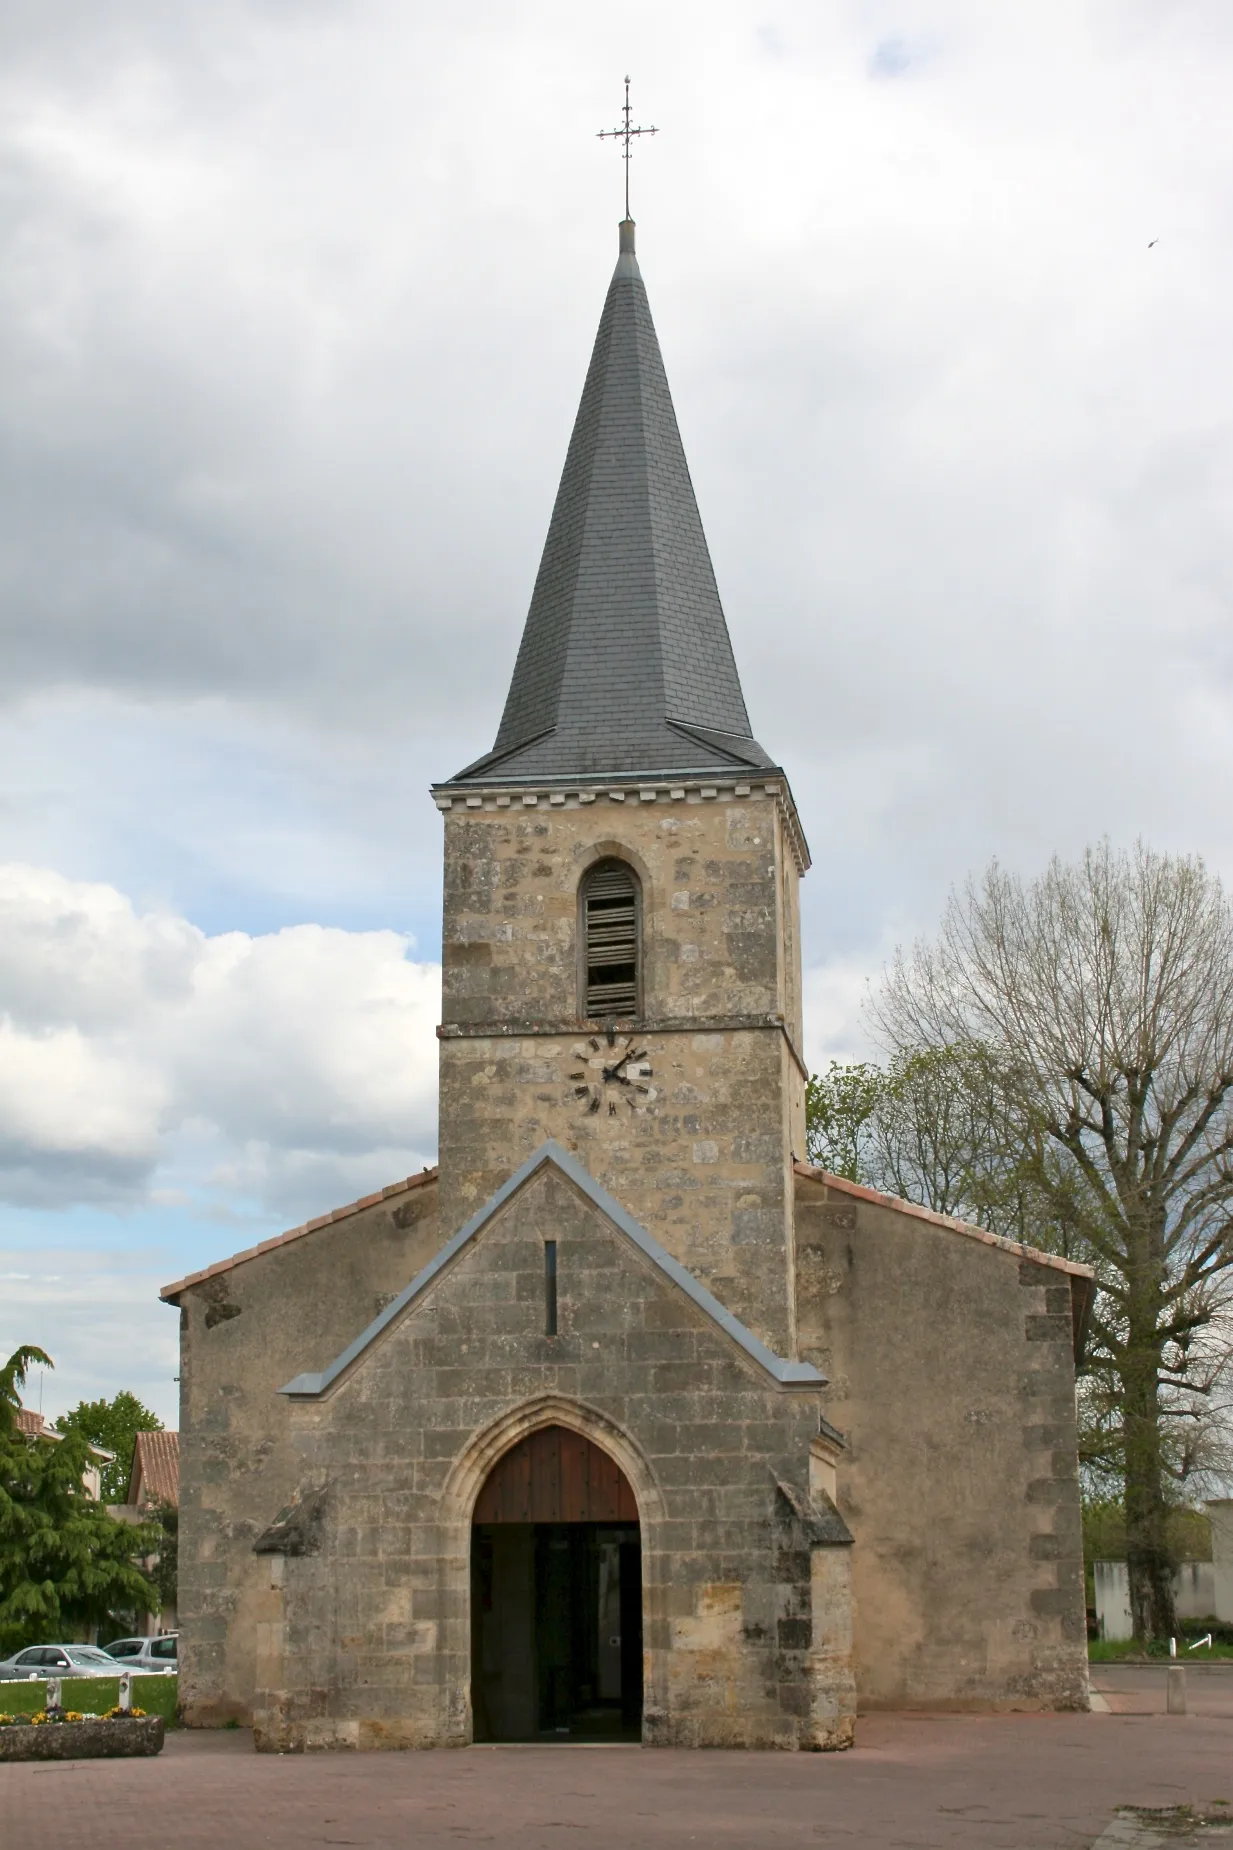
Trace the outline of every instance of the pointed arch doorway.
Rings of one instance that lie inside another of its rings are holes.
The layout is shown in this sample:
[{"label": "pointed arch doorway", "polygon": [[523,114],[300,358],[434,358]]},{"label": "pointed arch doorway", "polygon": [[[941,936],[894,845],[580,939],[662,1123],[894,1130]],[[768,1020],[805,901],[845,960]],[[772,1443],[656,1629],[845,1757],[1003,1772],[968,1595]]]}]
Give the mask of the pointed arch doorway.
[{"label": "pointed arch doorway", "polygon": [[615,1461],[580,1432],[553,1424],[525,1436],[497,1461],[481,1489],[473,1513],[471,1534],[472,1700],[475,1740],[640,1739],[642,1699],[642,1590],[640,1524],[633,1489]]}]

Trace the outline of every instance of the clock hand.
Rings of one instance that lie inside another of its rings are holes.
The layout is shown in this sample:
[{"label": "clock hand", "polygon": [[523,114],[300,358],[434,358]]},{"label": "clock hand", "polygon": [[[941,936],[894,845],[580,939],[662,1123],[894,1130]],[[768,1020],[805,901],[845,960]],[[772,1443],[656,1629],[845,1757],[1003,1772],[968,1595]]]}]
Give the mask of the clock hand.
[{"label": "clock hand", "polygon": [[645,1057],[645,1050],[637,1051],[631,1045],[621,1057],[612,1067],[603,1069],[603,1076],[605,1080],[614,1079],[627,1084],[631,1083],[626,1076],[622,1074],[620,1069],[629,1061],[633,1059],[640,1061]]}]

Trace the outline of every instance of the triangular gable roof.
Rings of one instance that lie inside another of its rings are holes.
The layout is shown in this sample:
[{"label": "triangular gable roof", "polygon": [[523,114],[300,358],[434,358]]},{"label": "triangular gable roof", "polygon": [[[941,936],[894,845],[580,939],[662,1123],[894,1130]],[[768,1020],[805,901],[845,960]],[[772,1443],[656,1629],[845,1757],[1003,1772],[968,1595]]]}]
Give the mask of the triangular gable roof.
[{"label": "triangular gable roof", "polygon": [[178,1430],[143,1431],[136,1434],[127,1501],[131,1503],[156,1502],[178,1507],[179,1473]]},{"label": "triangular gable roof", "polygon": [[278,1391],[294,1398],[313,1398],[327,1391],[396,1319],[424,1293],[480,1231],[529,1179],[551,1163],[674,1285],[781,1388],[817,1389],[826,1385],[826,1378],[811,1364],[778,1356],[734,1316],[591,1176],[579,1160],[549,1138],[507,1180],[488,1202],[459,1230],[411,1282],[323,1372],[301,1374]]}]

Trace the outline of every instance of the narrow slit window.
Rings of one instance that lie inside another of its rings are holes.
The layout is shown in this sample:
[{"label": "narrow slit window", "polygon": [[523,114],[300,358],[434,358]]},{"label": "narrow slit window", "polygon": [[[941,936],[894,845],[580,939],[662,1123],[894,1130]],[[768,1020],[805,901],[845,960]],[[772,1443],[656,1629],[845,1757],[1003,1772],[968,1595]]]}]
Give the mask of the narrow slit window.
[{"label": "narrow slit window", "polygon": [[638,1012],[639,960],[638,886],[632,870],[620,861],[611,860],[598,863],[584,878],[581,896],[583,947],[585,961],[583,1013],[588,1020],[634,1017]]},{"label": "narrow slit window", "polygon": [[545,1334],[553,1337],[558,1333],[557,1314],[557,1241],[548,1239],[544,1244],[545,1264]]}]

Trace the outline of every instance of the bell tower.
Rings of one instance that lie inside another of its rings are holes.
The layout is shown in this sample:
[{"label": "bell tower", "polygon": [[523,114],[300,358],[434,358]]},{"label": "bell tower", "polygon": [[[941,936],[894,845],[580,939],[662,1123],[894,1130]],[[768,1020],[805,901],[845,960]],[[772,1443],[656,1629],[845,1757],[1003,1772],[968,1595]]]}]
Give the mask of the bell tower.
[{"label": "bell tower", "polygon": [[634,224],[626,221],[494,750],[432,791],[445,823],[440,1159],[441,1232],[454,1232],[547,1136],[560,1142],[728,1308],[781,1355],[795,1352],[791,1159],[805,1148],[798,887],[809,858],[786,776],[753,738],[635,249]]}]

